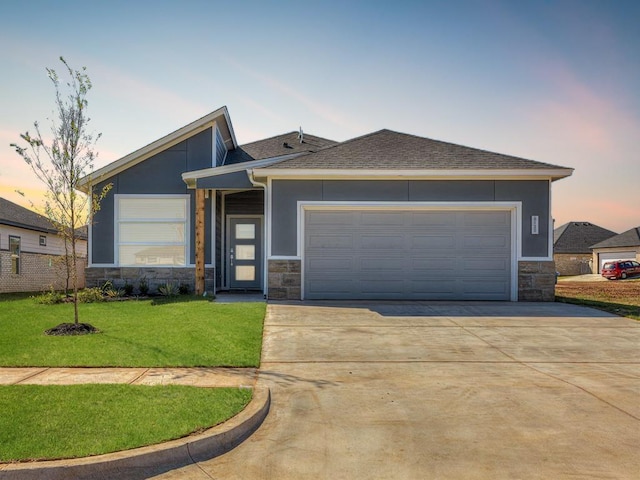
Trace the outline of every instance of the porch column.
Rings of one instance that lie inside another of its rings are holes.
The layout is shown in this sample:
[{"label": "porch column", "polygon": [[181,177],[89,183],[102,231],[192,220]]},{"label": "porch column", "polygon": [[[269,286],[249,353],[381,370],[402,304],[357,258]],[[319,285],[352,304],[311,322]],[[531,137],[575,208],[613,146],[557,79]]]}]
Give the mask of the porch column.
[{"label": "porch column", "polygon": [[196,189],[195,234],[195,295],[202,295],[205,291],[205,189]]}]

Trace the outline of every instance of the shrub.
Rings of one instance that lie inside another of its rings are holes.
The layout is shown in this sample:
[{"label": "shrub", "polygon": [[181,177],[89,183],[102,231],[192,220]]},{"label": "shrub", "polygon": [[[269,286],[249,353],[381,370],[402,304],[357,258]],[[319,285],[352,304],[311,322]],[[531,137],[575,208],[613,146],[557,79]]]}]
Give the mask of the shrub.
[{"label": "shrub", "polygon": [[124,286],[124,291],[125,295],[130,296],[133,294],[134,286],[127,281]]},{"label": "shrub", "polygon": [[138,286],[141,295],[147,295],[149,291],[149,286],[146,277],[142,277],[139,281],[139,288]]},{"label": "shrub", "polygon": [[190,286],[187,284],[183,283],[182,282],[178,288],[178,290],[180,295],[188,295],[190,292]]},{"label": "shrub", "polygon": [[59,292],[52,289],[48,292],[44,292],[40,295],[36,297],[36,302],[41,304],[48,305],[58,304],[63,302],[66,296],[60,292]]},{"label": "shrub", "polygon": [[179,292],[179,289],[173,283],[169,282],[167,282],[167,283],[158,287],[158,292],[163,296],[170,297],[177,296]]},{"label": "shrub", "polygon": [[78,291],[78,301],[82,303],[93,303],[105,301],[103,291],[100,287],[95,287],[93,288],[86,288],[82,290]]}]

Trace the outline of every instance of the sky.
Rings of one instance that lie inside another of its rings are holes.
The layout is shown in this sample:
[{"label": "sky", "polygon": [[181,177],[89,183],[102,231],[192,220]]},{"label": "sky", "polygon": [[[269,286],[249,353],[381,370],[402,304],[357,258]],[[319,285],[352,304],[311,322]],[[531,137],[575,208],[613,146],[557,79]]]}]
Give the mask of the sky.
[{"label": "sky", "polygon": [[574,175],[553,183],[552,212],[556,227],[570,221],[587,221],[619,233],[640,225],[640,2],[633,0],[571,0],[313,1],[134,1],[0,1],[0,196],[23,205],[40,205],[44,189],[10,144],[20,140],[19,134],[33,130],[34,120],[46,127],[54,109],[54,89],[46,73],[46,66],[62,72],[61,55],[76,70],[85,66],[94,86],[89,94],[90,131],[103,134],[97,144],[97,169],[146,145],[226,104],[240,145],[301,128],[310,134],[341,141],[384,128],[572,168]]}]

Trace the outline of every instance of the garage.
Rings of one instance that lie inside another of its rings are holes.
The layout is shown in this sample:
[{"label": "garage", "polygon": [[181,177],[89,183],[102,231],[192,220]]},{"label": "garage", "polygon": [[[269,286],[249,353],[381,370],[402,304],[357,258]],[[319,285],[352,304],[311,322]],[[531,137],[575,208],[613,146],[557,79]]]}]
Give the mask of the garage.
[{"label": "garage", "polygon": [[615,260],[636,260],[636,251],[620,251],[618,252],[614,252],[598,253],[598,272],[596,273],[601,273],[603,264],[608,261]]},{"label": "garage", "polygon": [[304,211],[303,296],[307,299],[469,300],[512,300],[513,258],[511,212],[507,210],[452,210],[375,208],[337,209],[308,209]]}]

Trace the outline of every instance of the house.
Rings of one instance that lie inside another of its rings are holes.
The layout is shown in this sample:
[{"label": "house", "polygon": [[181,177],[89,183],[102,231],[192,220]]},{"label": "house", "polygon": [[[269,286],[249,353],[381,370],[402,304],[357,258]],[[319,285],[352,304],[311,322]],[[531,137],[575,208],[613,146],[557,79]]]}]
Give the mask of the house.
[{"label": "house", "polygon": [[640,261],[640,226],[626,231],[618,235],[613,236],[605,240],[591,246],[592,252],[592,260],[594,265],[597,265],[597,273],[601,273],[601,267],[606,261],[613,260],[635,260]]},{"label": "house", "polygon": [[98,170],[80,181],[85,192],[113,184],[89,232],[89,265],[86,272],[88,285],[97,285],[105,281],[137,283],[144,276],[152,289],[165,282],[188,283],[197,291],[258,290],[271,299],[386,299],[553,300],[555,276],[550,196],[552,182],[572,175],[572,169],[382,129],[341,143],[298,131],[238,146],[227,108],[223,107]]},{"label": "house", "polygon": [[591,245],[605,240],[616,235],[616,233],[585,221],[571,221],[559,227],[554,230],[554,258],[557,272],[561,275],[577,275],[593,273],[592,262],[592,256]]},{"label": "house", "polygon": [[[66,269],[64,261],[65,255],[64,241],[53,227],[49,219],[3,198],[0,198],[0,292],[35,292],[52,288],[61,290],[66,287]],[[84,286],[84,271],[86,264],[87,240],[85,228],[77,245],[81,260],[78,272],[79,286]]]}]

